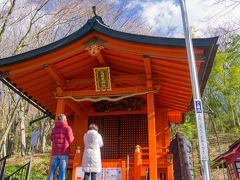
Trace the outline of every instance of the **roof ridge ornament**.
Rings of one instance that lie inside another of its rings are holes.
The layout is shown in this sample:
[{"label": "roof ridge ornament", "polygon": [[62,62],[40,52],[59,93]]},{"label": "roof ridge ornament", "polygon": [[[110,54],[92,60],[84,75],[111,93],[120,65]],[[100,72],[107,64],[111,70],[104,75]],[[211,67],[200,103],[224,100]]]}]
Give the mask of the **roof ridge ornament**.
[{"label": "roof ridge ornament", "polygon": [[96,8],[96,6],[92,6],[92,10],[93,10],[94,17],[97,17]]},{"label": "roof ridge ornament", "polygon": [[95,16],[91,19],[96,20],[100,23],[108,27],[103,21],[101,16],[98,16],[96,10],[96,6],[92,6],[92,10],[94,15]]},{"label": "roof ridge ornament", "polygon": [[85,44],[85,50],[87,50],[91,56],[96,56],[104,47],[104,41],[102,39],[98,38],[94,38],[92,39]]}]

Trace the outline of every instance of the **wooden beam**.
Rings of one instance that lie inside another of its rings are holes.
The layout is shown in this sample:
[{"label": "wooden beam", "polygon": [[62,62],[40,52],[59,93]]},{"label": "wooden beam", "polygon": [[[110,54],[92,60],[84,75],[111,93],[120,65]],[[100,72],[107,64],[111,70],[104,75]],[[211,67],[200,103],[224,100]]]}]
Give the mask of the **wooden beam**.
[{"label": "wooden beam", "polygon": [[174,94],[170,95],[165,93],[163,94],[161,94],[159,98],[160,99],[164,98],[169,99],[176,100],[178,102],[184,102],[189,103],[191,99],[190,98],[192,97],[185,98],[177,96],[172,95]]},{"label": "wooden beam", "polygon": [[171,103],[177,105],[179,105],[187,107],[189,103],[190,102],[183,102],[179,100],[179,101],[175,99],[168,98],[162,97],[161,96],[158,100],[165,103],[162,104],[166,103],[164,102],[168,103]]},{"label": "wooden beam", "polygon": [[188,110],[188,106],[187,108],[185,104],[184,106],[177,104],[177,105],[174,103],[165,102],[161,104],[160,101],[156,101],[159,102],[157,104],[161,106],[168,107],[168,109],[177,110],[181,111],[182,112],[187,112]]},{"label": "wooden beam", "polygon": [[97,59],[101,67],[102,66],[107,66],[107,64],[102,55],[101,50],[100,52],[96,54]]},{"label": "wooden beam", "polygon": [[[46,75],[46,71],[43,69],[37,69],[39,70],[34,70],[19,74],[15,75],[12,75],[11,73],[11,78],[13,81],[17,81],[21,82],[21,81],[25,82],[26,80],[29,81],[27,80],[32,80],[39,77],[40,75],[40,77]],[[29,76],[29,72],[31,75],[32,76]],[[48,77],[48,74],[47,75]]]},{"label": "wooden beam", "polygon": [[88,90],[70,91],[57,92],[56,95],[61,97],[61,96],[65,97],[64,96],[83,97],[95,96],[112,95],[131,94],[136,93],[147,92],[147,90],[146,86],[136,86],[134,87],[118,88],[114,88],[110,91],[102,91]]},{"label": "wooden beam", "polygon": [[41,98],[47,97],[48,98],[55,98],[54,94],[52,93],[54,92],[46,91],[41,92],[39,91],[37,92],[31,92],[28,94],[34,97]]},{"label": "wooden beam", "polygon": [[184,83],[188,85],[185,86],[182,84],[178,82],[179,83],[174,83],[168,82],[164,81],[166,82],[161,81],[161,86],[163,87],[164,86],[169,87],[180,90],[190,92],[188,91],[192,91],[192,89],[190,85],[186,83]]},{"label": "wooden beam", "polygon": [[46,106],[44,105],[49,104],[49,101],[55,100],[55,98],[53,94],[43,94],[41,95],[37,96],[39,97],[34,96],[36,97],[33,97],[39,101],[36,101],[41,103],[42,102],[46,102],[46,103],[42,105]]},{"label": "wooden beam", "polygon": [[94,82],[94,78],[76,78],[72,79],[66,80],[66,89],[72,89],[78,86],[85,85],[92,85],[96,82]]},{"label": "wooden beam", "polygon": [[150,58],[148,55],[144,55],[144,64],[146,76],[146,81],[147,89],[152,89],[153,86],[152,75],[151,65]]},{"label": "wooden beam", "polygon": [[147,109],[145,105],[144,108],[140,110],[126,111],[119,111],[115,112],[117,111],[107,112],[95,112],[94,109],[89,109],[88,113],[92,115],[90,116],[105,116],[114,115],[129,114],[145,114],[147,113]]},{"label": "wooden beam", "polygon": [[36,80],[41,80],[39,81],[45,82],[53,79],[51,78],[53,77],[49,76],[48,72],[47,74],[45,69],[44,72],[46,74],[41,75],[36,77],[36,75],[34,78],[34,75],[32,79],[31,75],[32,77],[32,74],[28,74],[24,80],[24,78],[17,80],[13,80],[13,81],[18,83],[20,84],[27,85],[31,82],[32,83],[34,82],[35,84]]},{"label": "wooden beam", "polygon": [[129,57],[123,57],[115,55],[107,54],[105,52],[104,57],[106,57],[106,58],[111,60],[111,65],[112,63],[120,65],[119,63],[124,64],[128,64],[130,66],[137,66],[141,68],[143,67],[142,65],[142,61],[138,59],[140,59],[140,57],[136,58],[132,58],[130,54],[129,53]]},{"label": "wooden beam", "polygon": [[56,84],[62,86],[62,88],[65,84],[65,80],[63,75],[52,65],[46,65],[45,69],[47,70],[47,71],[56,82]]},{"label": "wooden beam", "polygon": [[114,82],[127,82],[125,83],[130,82],[135,82],[140,84],[144,84],[145,82],[145,75],[143,74],[132,74],[134,75],[129,74],[128,75],[124,75],[114,76],[111,77],[112,81],[112,82],[116,83]]},{"label": "wooden beam", "polygon": [[159,98],[163,96],[165,96],[172,97],[173,95],[177,98],[182,99],[188,99],[190,101],[192,97],[193,96],[187,96],[177,93],[179,94],[174,93],[174,94],[170,92],[165,92],[161,94],[162,95],[156,98]]},{"label": "wooden beam", "polygon": [[[59,62],[70,58],[78,54],[80,54],[84,53],[88,56],[90,55],[87,53],[85,53],[85,47],[84,43],[87,42],[85,41],[92,37],[94,37],[97,35],[94,33],[92,33],[84,37],[79,40],[64,47],[55,51],[48,53],[44,53],[46,54],[35,57],[31,58],[31,60],[22,62],[23,63],[16,63],[10,66],[4,66],[0,67],[0,70],[3,71],[10,71],[10,76],[16,74],[20,74],[24,73],[28,71],[31,71],[39,69],[43,64],[50,63]],[[81,55],[80,55],[81,57],[83,56]]]},{"label": "wooden beam", "polygon": [[[180,73],[176,73],[170,72],[165,69],[162,69],[161,72],[160,71],[158,75],[155,76],[154,74],[153,80],[154,79],[158,79],[158,78],[160,76],[161,79],[172,79],[177,80],[181,82],[189,82],[191,85],[191,82],[189,74],[185,73],[186,74]],[[158,76],[157,78],[156,76],[157,76]]]},{"label": "wooden beam", "polygon": [[174,94],[175,93],[176,94],[180,94],[186,96],[192,96],[192,92],[190,91],[187,92],[182,90],[174,89],[170,87],[162,86],[161,89],[162,92],[166,92],[170,93],[170,92]]},{"label": "wooden beam", "polygon": [[[137,84],[142,84],[144,85],[146,83],[145,76],[144,74],[135,74],[133,75],[127,75],[111,76],[111,82],[114,83],[129,83],[129,82]],[[73,79],[70,79],[66,81],[66,89],[72,89],[79,86],[84,85],[94,85],[95,83],[94,78],[77,78]]]},{"label": "wooden beam", "polygon": [[[126,56],[131,53],[136,56],[137,53],[135,53],[136,51],[140,53],[138,54],[144,54],[145,52],[149,52],[149,54],[152,54],[156,56],[163,57],[168,57],[172,59],[175,59],[179,57],[180,56],[183,60],[183,58],[187,60],[186,49],[187,48],[179,47],[173,48],[169,46],[169,47],[166,46],[162,47],[151,45],[146,46],[145,44],[135,44],[122,41],[121,42],[116,39],[112,40],[114,39],[103,37],[105,36],[101,34],[97,37],[104,39],[106,41],[105,45],[109,47],[113,47],[116,48],[116,51],[109,52],[112,54],[114,53],[116,54],[120,54],[120,53]],[[204,53],[204,49],[196,48],[194,48],[194,53],[202,55]],[[127,52],[123,53],[119,50],[127,50]]]},{"label": "wooden beam", "polygon": [[30,83],[30,81],[27,83],[22,84],[16,81],[17,86],[18,85],[21,85],[21,88],[24,89],[31,89],[31,91],[33,91],[37,89],[44,88],[56,88],[56,83],[55,85],[52,81],[52,79],[44,80],[44,77],[43,80],[39,79],[34,80],[36,81],[31,81]]},{"label": "wooden beam", "polygon": [[150,57],[146,55],[144,57],[144,65],[145,69],[146,77],[147,80],[151,80],[152,79],[152,75],[151,66]]}]

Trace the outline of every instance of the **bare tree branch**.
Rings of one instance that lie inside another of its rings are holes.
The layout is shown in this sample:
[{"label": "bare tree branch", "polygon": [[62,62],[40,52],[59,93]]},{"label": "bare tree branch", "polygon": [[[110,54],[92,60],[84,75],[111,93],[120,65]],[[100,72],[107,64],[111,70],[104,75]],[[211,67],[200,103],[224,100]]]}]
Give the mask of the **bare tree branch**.
[{"label": "bare tree branch", "polygon": [[38,7],[30,21],[29,27],[28,28],[26,32],[20,40],[16,48],[13,53],[14,55],[18,53],[18,51],[19,51],[25,46],[27,45],[24,43],[25,38],[28,36],[28,35],[31,30],[33,25],[36,21],[35,18],[40,10],[50,1],[48,0],[47,0],[41,4],[39,8]]},{"label": "bare tree branch", "polygon": [[6,17],[4,22],[1,28],[0,35],[0,43],[2,41],[2,37],[6,29],[6,26],[10,18],[12,13],[13,13],[14,5],[15,7],[16,0],[12,0],[14,1],[12,2],[9,10]]}]

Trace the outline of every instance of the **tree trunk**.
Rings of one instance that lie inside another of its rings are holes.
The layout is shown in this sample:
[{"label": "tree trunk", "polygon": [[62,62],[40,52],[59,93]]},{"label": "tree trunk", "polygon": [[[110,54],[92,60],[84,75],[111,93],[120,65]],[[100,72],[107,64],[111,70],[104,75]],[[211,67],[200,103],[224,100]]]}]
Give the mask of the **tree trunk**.
[{"label": "tree trunk", "polygon": [[238,127],[240,127],[240,121],[237,111],[235,109],[234,113],[235,111],[235,115],[237,120]]},{"label": "tree trunk", "polygon": [[7,138],[5,136],[2,146],[2,151],[3,157],[7,155],[6,146],[6,142]]},{"label": "tree trunk", "polygon": [[4,144],[3,143],[7,137],[9,133],[10,129],[11,128],[13,123],[14,123],[15,119],[14,118],[16,114],[18,106],[19,106],[21,99],[22,98],[19,98],[11,114],[11,116],[9,120],[9,122],[3,135],[0,140],[0,144]]},{"label": "tree trunk", "polygon": [[46,124],[45,120],[47,119],[41,121],[41,131],[40,135],[41,147],[41,152],[44,153],[45,152],[46,142]]},{"label": "tree trunk", "polygon": [[32,17],[30,20],[30,22],[26,32],[20,40],[18,44],[13,53],[13,55],[17,54],[25,45],[26,47],[26,43],[25,40],[30,33],[33,26],[36,21],[36,19],[35,19],[38,14],[44,6],[48,3],[49,0],[44,1],[46,2],[41,3],[39,7],[37,8]]},{"label": "tree trunk", "polygon": [[14,155],[13,149],[14,151],[14,137],[13,139],[14,135],[11,133],[9,133],[7,146],[7,150],[8,154],[12,155],[13,153]]},{"label": "tree trunk", "polygon": [[21,144],[21,155],[24,156],[26,155],[26,135],[25,128],[24,113],[25,115],[24,110],[24,105],[25,104],[21,103],[19,115],[20,121],[20,128]]},{"label": "tree trunk", "polygon": [[223,124],[222,116],[220,116],[219,121],[220,121],[221,129],[222,132],[225,132]]},{"label": "tree trunk", "polygon": [[232,107],[233,106],[229,106],[231,107],[232,118],[234,125],[234,127],[237,127],[236,124],[234,111]]},{"label": "tree trunk", "polygon": [[15,8],[16,0],[13,0],[11,4],[10,3],[10,7],[6,17],[0,31],[0,43],[2,40],[2,38],[5,31],[8,23],[10,19],[13,12],[14,6]]},{"label": "tree trunk", "polygon": [[217,125],[215,123],[214,118],[213,120],[210,116],[211,123],[212,121],[213,128],[216,138],[218,149],[218,153],[220,153],[221,152],[220,143],[219,135],[217,129]]}]

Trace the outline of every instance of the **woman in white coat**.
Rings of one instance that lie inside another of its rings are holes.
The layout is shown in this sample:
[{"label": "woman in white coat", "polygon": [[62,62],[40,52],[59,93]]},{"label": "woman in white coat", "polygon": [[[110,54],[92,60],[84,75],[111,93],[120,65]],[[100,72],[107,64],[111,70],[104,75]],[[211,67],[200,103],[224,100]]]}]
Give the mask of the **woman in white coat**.
[{"label": "woman in white coat", "polygon": [[98,126],[94,124],[90,124],[89,129],[89,130],[85,133],[84,138],[85,149],[84,149],[82,165],[84,173],[84,180],[89,180],[90,176],[91,176],[91,180],[96,180],[96,174],[99,172],[101,172],[101,154],[100,149],[103,145],[102,137],[98,132]]}]

